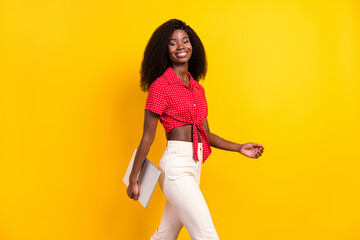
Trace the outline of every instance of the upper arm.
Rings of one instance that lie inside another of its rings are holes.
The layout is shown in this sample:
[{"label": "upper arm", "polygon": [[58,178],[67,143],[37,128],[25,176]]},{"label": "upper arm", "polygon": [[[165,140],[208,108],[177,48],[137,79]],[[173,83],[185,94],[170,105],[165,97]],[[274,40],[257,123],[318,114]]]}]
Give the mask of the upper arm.
[{"label": "upper arm", "polygon": [[166,93],[164,88],[159,82],[155,81],[155,82],[151,84],[149,90],[146,101],[145,110],[149,110],[160,115],[162,115],[166,109],[167,105],[167,98]]},{"label": "upper arm", "polygon": [[155,136],[157,124],[160,116],[161,115],[163,114],[165,110],[167,105],[167,101],[166,94],[163,87],[160,83],[159,81],[155,81],[150,85],[149,92],[147,96],[145,108],[144,126],[143,135],[143,140],[149,141],[152,142]]},{"label": "upper arm", "polygon": [[155,136],[158,120],[160,115],[156,113],[149,110],[145,110],[144,124],[143,129],[143,139],[145,140],[149,140],[152,142]]}]

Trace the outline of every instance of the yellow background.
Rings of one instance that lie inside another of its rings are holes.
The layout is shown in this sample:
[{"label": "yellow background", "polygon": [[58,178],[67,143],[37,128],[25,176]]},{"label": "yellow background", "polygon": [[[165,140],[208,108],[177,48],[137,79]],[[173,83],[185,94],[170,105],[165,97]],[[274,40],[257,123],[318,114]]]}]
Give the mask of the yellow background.
[{"label": "yellow background", "polygon": [[[273,240],[298,240],[302,239],[347,240],[360,239],[359,149],[360,117],[360,1],[230,1],[118,1],[64,0],[47,1],[3,0],[0,5],[0,91],[1,95],[0,238],[6,240],[41,239],[82,240],[149,239],[159,224],[165,199],[158,185],[147,209],[128,198],[122,179],[131,155],[141,138],[146,93],[141,92],[139,86],[139,70],[145,45],[155,28],[170,18],[182,19],[192,26],[201,38],[207,51],[209,66],[207,78],[202,83],[205,88],[209,105],[209,123],[211,131],[227,139],[242,143],[251,141],[263,144],[265,148],[264,156],[257,160],[246,158],[239,154],[213,149],[213,153],[203,166],[201,187],[208,204],[220,239]],[[148,157],[157,165],[165,146],[164,130],[159,123],[156,138]],[[184,228],[179,239],[191,239]]]}]

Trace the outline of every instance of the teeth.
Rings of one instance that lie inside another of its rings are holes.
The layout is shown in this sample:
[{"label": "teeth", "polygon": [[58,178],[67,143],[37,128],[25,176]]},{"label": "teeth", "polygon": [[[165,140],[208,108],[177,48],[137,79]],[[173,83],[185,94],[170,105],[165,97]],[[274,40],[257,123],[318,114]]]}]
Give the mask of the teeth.
[{"label": "teeth", "polygon": [[181,53],[177,54],[178,56],[183,57],[187,54],[185,53]]}]

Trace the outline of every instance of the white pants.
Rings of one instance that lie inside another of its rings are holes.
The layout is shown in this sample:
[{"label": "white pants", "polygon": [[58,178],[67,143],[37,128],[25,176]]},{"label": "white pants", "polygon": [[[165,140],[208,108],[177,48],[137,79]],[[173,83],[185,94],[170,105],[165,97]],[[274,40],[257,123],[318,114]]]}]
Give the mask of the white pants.
[{"label": "white pants", "polygon": [[193,157],[193,143],[182,141],[168,141],[166,149],[160,161],[159,166],[161,170],[160,180],[159,178],[160,187],[167,199],[165,205],[160,225],[150,240],[176,240],[181,229],[184,225],[190,235],[192,240],[218,240],[219,238],[216,231],[208,208],[204,198],[199,188],[202,156],[202,144],[199,143],[198,155],[200,160],[198,163]]}]

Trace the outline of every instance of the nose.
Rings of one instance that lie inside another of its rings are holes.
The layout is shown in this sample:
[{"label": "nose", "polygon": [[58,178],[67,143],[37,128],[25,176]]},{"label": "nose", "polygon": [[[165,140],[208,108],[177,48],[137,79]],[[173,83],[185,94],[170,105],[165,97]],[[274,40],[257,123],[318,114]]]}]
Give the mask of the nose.
[{"label": "nose", "polygon": [[183,49],[184,47],[184,45],[182,41],[180,41],[180,43],[178,45],[178,49]]}]

